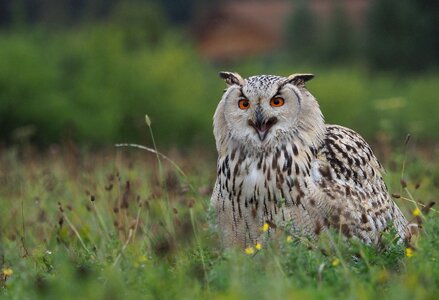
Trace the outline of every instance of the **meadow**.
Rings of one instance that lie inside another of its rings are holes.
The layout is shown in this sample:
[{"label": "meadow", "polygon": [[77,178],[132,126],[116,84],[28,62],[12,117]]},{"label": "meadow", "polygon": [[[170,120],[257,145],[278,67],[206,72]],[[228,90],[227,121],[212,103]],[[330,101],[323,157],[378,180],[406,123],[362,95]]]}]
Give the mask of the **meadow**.
[{"label": "meadow", "polygon": [[[300,12],[285,29],[284,46],[272,53],[210,61],[200,55],[190,29],[197,24],[195,16],[186,15],[186,25],[179,19],[192,10],[202,12],[204,3],[223,5],[220,1],[191,1],[188,6],[179,1],[124,1],[79,1],[75,10],[72,1],[50,0],[34,7],[34,1],[17,1],[0,29],[0,299],[367,299],[436,299],[439,293],[439,147],[438,61],[435,39],[437,12],[422,1],[379,0],[363,31],[357,32],[347,23],[318,24],[313,46],[311,24],[301,17],[318,20]],[[246,77],[257,74],[315,73],[316,77],[306,85],[319,102],[326,121],[352,128],[366,138],[387,170],[385,180],[393,197],[410,221],[418,226],[418,233],[409,244],[399,243],[392,238],[392,230],[382,236],[381,246],[377,248],[346,240],[337,232],[326,232],[317,240],[287,234],[279,230],[266,245],[242,249],[222,249],[209,202],[216,173],[216,154],[212,132],[212,116],[226,84],[216,75],[222,70],[237,72]],[[114,145],[131,142],[148,146],[150,150]],[[166,156],[155,152],[156,145]],[[349,50],[349,42],[356,44]]]},{"label": "meadow", "polygon": [[433,299],[439,294],[439,215],[432,203],[438,199],[439,179],[437,153],[421,150],[410,143],[393,152],[384,162],[388,172],[385,177],[395,200],[412,222],[420,226],[419,234],[408,244],[395,243],[390,233],[383,235],[382,247],[375,248],[352,241],[347,242],[336,232],[329,232],[316,241],[303,237],[291,236],[279,231],[267,246],[248,249],[222,249],[209,205],[210,194],[215,178],[215,149],[193,149],[187,152],[171,150],[165,154],[172,162],[155,153],[132,147],[117,147],[98,151],[82,150],[69,142],[59,145],[54,145],[43,153],[24,147],[2,149],[0,157],[0,262],[2,267],[0,277],[0,298],[9,299],[291,299],[368,299],[375,298],[398,299]]}]

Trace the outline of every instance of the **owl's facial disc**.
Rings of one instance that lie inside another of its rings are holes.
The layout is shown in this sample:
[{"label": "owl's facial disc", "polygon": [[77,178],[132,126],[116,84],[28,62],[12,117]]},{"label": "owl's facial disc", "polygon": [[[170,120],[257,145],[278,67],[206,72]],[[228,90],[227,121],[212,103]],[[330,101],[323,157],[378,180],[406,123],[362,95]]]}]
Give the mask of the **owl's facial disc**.
[{"label": "owl's facial disc", "polygon": [[264,141],[271,127],[277,123],[278,119],[275,117],[273,117],[266,119],[262,112],[260,108],[258,107],[255,111],[255,121],[251,120],[253,119],[248,120],[248,124],[255,129],[256,132],[261,142]]}]

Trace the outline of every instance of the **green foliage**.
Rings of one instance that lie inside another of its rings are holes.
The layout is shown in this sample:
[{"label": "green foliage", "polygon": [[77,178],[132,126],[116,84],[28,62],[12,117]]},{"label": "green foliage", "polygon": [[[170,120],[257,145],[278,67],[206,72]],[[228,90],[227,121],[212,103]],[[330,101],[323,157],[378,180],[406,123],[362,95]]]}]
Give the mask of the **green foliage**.
[{"label": "green foliage", "polygon": [[[31,34],[1,35],[0,54],[3,58],[0,62],[0,133],[4,139],[11,141],[31,140],[43,144],[57,142],[66,137],[81,143],[100,145],[121,142],[143,142],[148,133],[144,121],[144,113],[150,116],[156,129],[159,144],[178,145],[197,143],[212,145],[211,119],[224,87],[215,70],[200,60],[191,47],[179,38],[169,33],[157,43],[151,43],[126,34],[123,28],[107,26],[94,27],[69,34],[38,32]],[[339,68],[322,70],[311,68],[301,69],[297,66],[293,69],[275,62],[269,66],[251,64],[231,67],[246,76],[261,73],[272,73],[285,75],[300,71],[314,72],[318,77],[309,84],[310,91],[317,96],[327,121],[352,127],[370,139],[382,132],[399,142],[408,132],[425,141],[438,139],[438,132],[430,129],[439,127],[439,120],[435,117],[439,112],[439,103],[435,100],[437,75],[411,76],[398,80],[393,77],[380,74],[369,75],[357,69],[345,69]],[[132,42],[127,43],[127,35]]]},{"label": "green foliage", "polygon": [[309,1],[297,1],[292,15],[289,19],[285,29],[285,39],[288,49],[289,54],[294,57],[311,61],[316,58],[315,55],[315,49],[319,47],[318,23],[314,20]]},{"label": "green foliage", "polygon": [[354,37],[358,30],[355,30],[348,19],[343,5],[337,0],[335,6],[333,9],[330,19],[326,27],[321,29],[321,40],[319,45],[320,59],[324,62],[330,62],[333,64],[339,64],[351,61],[356,56],[355,41]]},{"label": "green foliage", "polygon": [[373,67],[380,69],[390,69],[402,71],[418,71],[428,69],[438,65],[439,61],[438,51],[439,53],[438,42],[431,38],[438,33],[438,27],[439,7],[436,1],[422,0],[423,1],[412,0],[375,0],[370,8],[367,27],[369,31],[367,38],[368,44],[366,56]]},{"label": "green foliage", "polygon": [[[0,155],[0,170],[12,170],[0,176],[0,298],[15,299],[139,299],[267,298],[274,299],[303,298],[310,299],[371,298],[402,299],[433,298],[439,291],[439,226],[437,210],[422,214],[416,222],[422,225],[421,234],[413,240],[411,246],[397,243],[391,230],[383,236],[380,249],[353,241],[347,241],[336,232],[330,231],[322,234],[319,240],[311,240],[301,237],[288,238],[285,233],[277,232],[276,237],[249,256],[241,249],[221,249],[215,228],[210,225],[206,214],[211,186],[214,180],[214,158],[207,158],[200,152],[187,157],[177,155],[179,163],[187,175],[181,177],[172,166],[165,163],[163,177],[157,170],[157,162],[154,154],[128,149],[77,156],[68,152],[53,152],[37,158],[32,154],[17,158],[17,152],[12,149]],[[405,173],[410,191],[403,192],[397,202],[408,213],[416,207],[403,199],[437,197],[438,185],[421,176],[419,189],[413,188],[414,180],[419,180],[419,170],[428,171],[437,161],[427,163],[413,153],[417,160],[410,161]],[[388,177],[392,191],[398,190],[400,171],[389,171]],[[407,256],[407,247],[412,247],[413,255]],[[395,160],[400,164],[402,155],[395,155]]]},{"label": "green foliage", "polygon": [[[197,144],[213,146],[212,117],[225,85],[216,74],[221,69],[236,71],[246,76],[262,73],[286,75],[297,72],[312,72],[318,77],[309,84],[310,91],[317,96],[328,123],[337,123],[356,129],[369,140],[380,138],[399,142],[409,133],[429,143],[438,139],[439,120],[435,117],[439,112],[439,105],[436,99],[437,73],[407,74],[401,78],[391,74],[371,72],[359,67],[326,67],[317,65],[328,59],[337,64],[349,64],[351,51],[355,52],[357,39],[353,39],[354,31],[350,30],[341,5],[337,6],[330,21],[323,27],[313,19],[308,1],[298,2],[286,34],[293,54],[287,58],[275,55],[269,59],[255,58],[238,64],[213,66],[203,60],[181,32],[170,29],[165,10],[158,2],[127,1],[114,4],[116,8],[100,23],[86,23],[73,29],[62,28],[18,27],[9,32],[0,32],[0,133],[2,141],[10,144],[32,142],[45,146],[68,139],[83,145],[107,145],[122,142],[151,143],[144,120],[145,113],[150,116],[156,131],[159,145],[176,146]],[[434,9],[426,20],[434,19]],[[400,9],[412,2],[406,0]],[[417,10],[426,10],[421,4]],[[389,52],[387,60],[394,56]],[[373,8],[378,12],[386,9]]]},{"label": "green foliage", "polygon": [[[78,141],[98,144],[140,140],[146,131],[143,114],[148,113],[154,122],[161,120],[156,132],[166,137],[166,142],[174,144],[193,141],[195,139],[210,139],[210,130],[205,130],[197,134],[197,129],[211,123],[211,117],[215,102],[209,91],[218,90],[217,99],[221,94],[221,80],[209,80],[205,74],[211,71],[201,63],[193,51],[185,42],[171,34],[161,38],[159,44],[149,44],[142,37],[143,44],[133,48],[133,41],[137,40],[122,28],[109,26],[95,26],[86,30],[68,33],[40,33],[13,35],[1,35],[0,54],[3,58],[0,63],[0,85],[2,90],[0,94],[0,125],[2,136],[11,139],[14,135],[13,130],[23,126],[33,126],[35,133],[34,140],[41,143],[55,142],[66,136]],[[212,71],[212,77],[216,78],[216,74]],[[213,82],[216,88],[211,88]],[[126,43],[127,38],[132,42]]]},{"label": "green foliage", "polygon": [[298,61],[314,64],[336,65],[351,62],[357,55],[355,34],[357,33],[348,19],[343,5],[338,0],[334,4],[328,20],[322,20],[317,17],[310,1],[305,1],[299,0],[294,2],[293,11],[292,15],[288,18],[288,22],[285,27],[284,34],[287,48],[288,56]]},{"label": "green foliage", "polygon": [[294,0],[293,11],[285,28],[286,50],[293,59],[332,66],[342,63],[363,64],[372,70],[389,71],[402,74],[406,72],[419,72],[429,70],[437,70],[439,62],[439,43],[433,37],[438,35],[439,6],[436,1],[424,0],[375,0],[367,2],[368,7],[363,19],[352,20],[346,13],[347,2],[339,1],[332,1],[332,11],[326,19],[322,10],[323,4],[315,2],[313,7],[310,1]]}]

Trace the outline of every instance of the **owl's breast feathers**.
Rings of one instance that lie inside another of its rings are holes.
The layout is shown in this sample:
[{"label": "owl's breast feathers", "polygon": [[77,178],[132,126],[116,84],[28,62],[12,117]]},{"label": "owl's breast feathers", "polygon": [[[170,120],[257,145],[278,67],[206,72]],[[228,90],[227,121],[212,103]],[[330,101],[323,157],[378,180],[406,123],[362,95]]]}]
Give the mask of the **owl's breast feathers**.
[{"label": "owl's breast feathers", "polygon": [[225,244],[237,244],[246,245],[256,243],[261,233],[260,229],[264,222],[283,224],[290,223],[296,229],[307,235],[314,236],[329,227],[341,230],[347,237],[357,237],[367,243],[378,243],[381,234],[392,222],[401,238],[408,238],[407,221],[389,195],[381,174],[382,168],[369,146],[356,132],[340,126],[326,125],[326,134],[317,147],[315,142],[299,136],[283,141],[268,151],[249,151],[247,146],[231,141],[228,145],[228,149],[218,159],[218,176],[212,199],[212,203],[218,215],[219,224],[222,229]]}]

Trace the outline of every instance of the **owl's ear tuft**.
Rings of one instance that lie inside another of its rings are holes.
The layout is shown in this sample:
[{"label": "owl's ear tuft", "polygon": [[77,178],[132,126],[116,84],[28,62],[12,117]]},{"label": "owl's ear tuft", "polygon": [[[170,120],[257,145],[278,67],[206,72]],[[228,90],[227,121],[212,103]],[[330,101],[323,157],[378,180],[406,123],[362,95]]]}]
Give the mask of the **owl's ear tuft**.
[{"label": "owl's ear tuft", "polygon": [[225,80],[225,81],[228,86],[235,85],[243,86],[245,82],[243,78],[237,73],[221,71],[219,74],[220,77]]},{"label": "owl's ear tuft", "polygon": [[293,74],[289,76],[288,75],[286,82],[284,83],[291,83],[297,86],[305,86],[305,83],[315,77],[313,74]]}]

